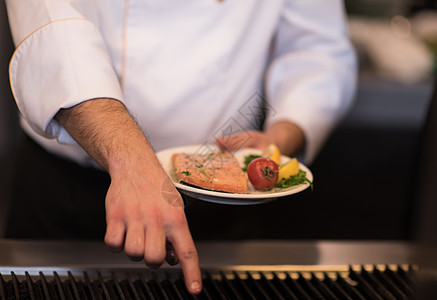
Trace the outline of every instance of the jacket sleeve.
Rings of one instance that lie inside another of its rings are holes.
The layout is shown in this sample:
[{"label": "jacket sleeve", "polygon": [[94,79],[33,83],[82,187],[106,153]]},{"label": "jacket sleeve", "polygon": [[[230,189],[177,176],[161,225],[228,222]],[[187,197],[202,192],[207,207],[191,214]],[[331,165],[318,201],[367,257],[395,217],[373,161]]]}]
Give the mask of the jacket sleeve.
[{"label": "jacket sleeve", "polygon": [[[59,125],[54,118],[59,109],[71,107],[84,101],[97,98],[113,98],[122,101],[122,93],[118,78],[115,72],[103,38],[93,20],[86,17],[67,0],[6,0],[9,21],[14,42],[16,48],[10,63],[10,78],[12,90],[20,112],[25,121],[37,133],[48,138],[56,138],[62,143],[75,143],[63,127]],[[90,10],[94,9],[91,3]]]},{"label": "jacket sleeve", "polygon": [[356,85],[356,76],[357,70],[355,52],[349,40],[347,30],[343,4],[341,0],[295,0],[286,2],[279,25],[274,45],[272,60],[266,73],[265,82],[266,96],[273,109],[268,110],[266,125],[282,120],[289,120],[299,125],[305,133],[306,145],[303,155],[303,160],[307,163],[311,163],[336,125],[348,111],[353,102]]}]

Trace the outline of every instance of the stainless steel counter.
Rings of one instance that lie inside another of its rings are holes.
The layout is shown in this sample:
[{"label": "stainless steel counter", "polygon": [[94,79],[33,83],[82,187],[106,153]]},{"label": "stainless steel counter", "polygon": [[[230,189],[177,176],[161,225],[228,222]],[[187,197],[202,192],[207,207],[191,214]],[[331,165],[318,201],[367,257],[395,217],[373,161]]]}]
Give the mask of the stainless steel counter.
[{"label": "stainless steel counter", "polygon": [[[426,267],[437,267],[436,258],[437,248],[410,244],[404,242],[390,241],[280,241],[203,242],[196,243],[199,254],[201,266],[206,268],[243,265],[318,265],[322,266],[335,265],[364,264],[414,264]],[[59,267],[92,268],[107,267],[116,268],[120,267],[139,268],[145,267],[143,263],[130,261],[124,253],[111,253],[101,241],[44,241],[0,240],[0,271],[9,267]]]}]

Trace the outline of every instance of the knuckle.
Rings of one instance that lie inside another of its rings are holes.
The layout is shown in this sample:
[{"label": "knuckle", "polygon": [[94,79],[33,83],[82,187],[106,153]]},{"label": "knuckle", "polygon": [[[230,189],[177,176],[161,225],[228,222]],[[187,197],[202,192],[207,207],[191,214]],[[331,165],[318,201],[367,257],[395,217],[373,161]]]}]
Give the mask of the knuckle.
[{"label": "knuckle", "polygon": [[108,223],[112,221],[117,221],[123,218],[119,210],[111,209],[112,210],[106,209],[106,219],[107,223]]},{"label": "knuckle", "polygon": [[123,223],[125,214],[124,213],[122,209],[106,209],[106,221],[108,225],[115,224],[113,225]]},{"label": "knuckle", "polygon": [[172,227],[179,229],[183,229],[188,228],[188,225],[184,214],[182,213],[178,214],[176,214],[172,219]]},{"label": "knuckle", "polygon": [[151,213],[146,217],[146,221],[148,224],[149,225],[155,227],[161,227],[161,226],[163,222],[162,215],[157,213]]},{"label": "knuckle", "polygon": [[193,247],[186,250],[180,252],[182,253],[178,253],[179,259],[182,260],[196,260],[198,259],[198,255],[197,250]]}]

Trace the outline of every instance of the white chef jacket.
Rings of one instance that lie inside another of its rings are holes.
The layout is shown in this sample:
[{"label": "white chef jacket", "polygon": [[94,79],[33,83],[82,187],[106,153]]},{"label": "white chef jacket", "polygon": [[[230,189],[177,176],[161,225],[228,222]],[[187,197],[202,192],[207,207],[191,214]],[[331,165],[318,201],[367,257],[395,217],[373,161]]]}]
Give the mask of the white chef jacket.
[{"label": "white chef jacket", "polygon": [[[26,132],[50,152],[69,158],[83,165],[94,165],[93,161],[54,118],[60,108],[68,108],[87,100],[98,98],[112,98],[123,102],[156,151],[178,145],[214,143],[215,138],[259,127],[256,117],[263,111],[266,115],[266,126],[280,120],[290,120],[302,128],[306,137],[305,162],[310,164],[330,133],[352,105],[356,76],[356,59],[347,34],[342,0],[184,0],[6,0],[9,21],[16,49],[10,64],[11,87],[22,117],[22,125]],[[260,111],[260,102],[264,100],[268,101]]]}]

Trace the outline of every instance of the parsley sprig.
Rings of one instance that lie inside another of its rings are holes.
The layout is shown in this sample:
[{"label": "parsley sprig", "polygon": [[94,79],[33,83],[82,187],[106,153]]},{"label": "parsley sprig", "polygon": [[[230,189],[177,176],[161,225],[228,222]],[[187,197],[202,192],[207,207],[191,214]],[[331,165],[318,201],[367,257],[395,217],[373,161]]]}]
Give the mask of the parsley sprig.
[{"label": "parsley sprig", "polygon": [[275,187],[282,188],[286,188],[297,185],[307,183],[309,183],[311,190],[313,190],[313,184],[306,176],[306,172],[302,170],[299,170],[298,174],[290,177],[281,179],[275,186]]}]

